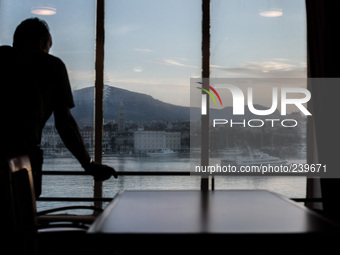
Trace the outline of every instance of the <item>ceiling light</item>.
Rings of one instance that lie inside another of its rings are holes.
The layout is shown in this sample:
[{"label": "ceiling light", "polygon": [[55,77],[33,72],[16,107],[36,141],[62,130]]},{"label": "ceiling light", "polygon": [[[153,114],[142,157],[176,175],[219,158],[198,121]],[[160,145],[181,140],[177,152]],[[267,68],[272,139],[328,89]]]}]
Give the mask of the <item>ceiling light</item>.
[{"label": "ceiling light", "polygon": [[267,8],[269,9],[264,9],[260,10],[259,15],[263,17],[279,17],[283,15],[283,13],[282,9],[278,8]]},{"label": "ceiling light", "polygon": [[46,16],[55,15],[56,13],[56,8],[44,6],[41,6],[37,7],[32,7],[31,9],[31,13],[37,15]]}]

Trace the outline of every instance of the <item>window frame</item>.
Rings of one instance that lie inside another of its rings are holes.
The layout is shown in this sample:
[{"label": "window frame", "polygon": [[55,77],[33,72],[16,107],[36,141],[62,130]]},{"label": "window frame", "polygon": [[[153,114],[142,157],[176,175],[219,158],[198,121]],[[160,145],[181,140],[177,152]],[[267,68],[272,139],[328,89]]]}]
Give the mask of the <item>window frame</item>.
[{"label": "window frame", "polygon": [[[94,133],[94,160],[101,164],[103,157],[103,121],[104,77],[104,61],[105,55],[104,51],[105,43],[105,0],[96,0],[96,26],[95,66],[95,88]],[[201,46],[201,77],[203,82],[210,77],[210,4],[211,0],[201,0],[202,9]],[[103,187],[102,182],[95,181],[93,188],[93,198],[69,198],[45,197],[37,199],[41,201],[89,201],[94,202],[96,207],[102,207],[102,203],[111,201],[111,198],[103,198]],[[201,115],[201,166],[209,166],[209,110],[206,115]],[[163,171],[155,172],[141,172],[125,171],[123,172],[118,172],[119,176],[140,176],[144,175],[153,176],[189,176],[191,171],[177,171],[167,172]],[[210,190],[214,190],[215,186],[214,177],[205,177],[201,176],[200,190],[205,191]],[[43,175],[86,175],[86,173],[75,171],[62,172],[54,171],[44,171]],[[307,201],[307,198],[293,198],[297,201],[302,202]],[[311,143],[309,136],[307,136],[307,144]],[[207,108],[209,104],[209,97],[207,97]],[[203,90],[201,94],[207,94]]]}]

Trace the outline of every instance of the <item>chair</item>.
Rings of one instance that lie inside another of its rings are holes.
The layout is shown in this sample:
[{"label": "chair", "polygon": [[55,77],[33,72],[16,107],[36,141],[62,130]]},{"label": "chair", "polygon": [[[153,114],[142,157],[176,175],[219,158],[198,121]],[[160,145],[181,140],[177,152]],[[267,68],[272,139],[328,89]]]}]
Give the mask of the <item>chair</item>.
[{"label": "chair", "polygon": [[[52,212],[71,209],[90,209],[102,211],[103,210],[90,206],[70,206],[57,208],[40,212],[36,211],[36,203],[30,161],[27,154],[0,161],[0,198],[4,207],[1,208],[0,213],[4,228],[5,238],[3,234],[1,238],[4,243],[1,248],[5,250],[7,245],[9,252],[15,250],[14,254],[36,254],[57,248],[73,249],[70,247],[73,245],[83,248],[85,243],[83,239],[87,238],[86,233],[88,222],[82,223],[72,221],[67,223],[59,224],[53,224],[45,219],[44,224],[39,224],[39,216]],[[82,239],[81,243],[76,242]]]}]

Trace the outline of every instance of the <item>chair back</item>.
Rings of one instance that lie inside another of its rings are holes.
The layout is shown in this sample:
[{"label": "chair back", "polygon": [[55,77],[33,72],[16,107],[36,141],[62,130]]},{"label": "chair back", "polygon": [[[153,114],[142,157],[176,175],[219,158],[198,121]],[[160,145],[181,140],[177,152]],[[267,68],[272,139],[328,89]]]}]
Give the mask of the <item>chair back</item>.
[{"label": "chair back", "polygon": [[28,155],[23,155],[1,161],[1,189],[5,208],[1,211],[3,222],[5,222],[5,230],[7,233],[18,234],[32,234],[36,232],[37,219],[36,208],[36,202],[34,192],[33,180],[30,162]]}]

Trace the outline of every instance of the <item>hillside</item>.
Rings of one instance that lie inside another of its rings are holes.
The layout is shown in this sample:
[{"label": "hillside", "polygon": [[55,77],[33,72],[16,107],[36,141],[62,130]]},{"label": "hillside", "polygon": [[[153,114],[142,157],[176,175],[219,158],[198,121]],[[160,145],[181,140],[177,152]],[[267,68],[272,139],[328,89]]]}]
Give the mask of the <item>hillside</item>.
[{"label": "hillside", "polygon": [[[149,122],[150,121],[190,121],[190,107],[179,106],[163,102],[152,97],[152,96],[105,85],[104,94],[104,121],[117,120],[118,118],[118,111],[120,103],[123,103],[124,109],[125,121]],[[91,123],[94,115],[94,88],[92,87],[82,89],[73,91],[73,94],[76,107],[72,109],[72,113],[78,122],[87,123]],[[228,106],[220,110],[210,109],[211,119],[217,118],[224,119],[238,119],[242,118],[249,119],[254,118],[258,119],[269,118],[279,118],[280,114],[278,110],[269,116],[256,116],[249,112],[248,108],[245,107],[245,116],[232,116],[232,107]],[[200,109],[191,109],[192,120],[198,120],[200,117]],[[255,109],[267,109],[266,107],[259,105],[255,105]]]},{"label": "hillside", "polygon": [[[162,102],[148,95],[134,92],[109,86],[105,86],[104,93],[104,117],[105,121],[113,120],[113,119],[117,120],[118,116],[118,111],[120,103],[123,103],[124,109],[125,121],[151,121],[155,120],[176,121],[174,120],[183,121],[188,121],[190,116],[189,107],[178,106]],[[78,121],[86,122],[90,120],[94,113],[94,90],[92,87],[73,91],[73,94],[76,107],[72,111],[73,114]]]}]

